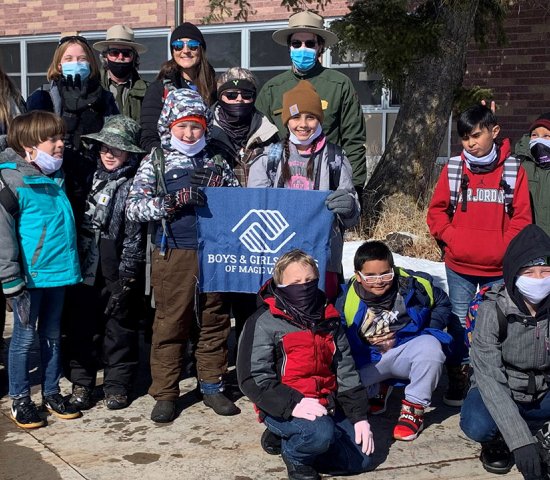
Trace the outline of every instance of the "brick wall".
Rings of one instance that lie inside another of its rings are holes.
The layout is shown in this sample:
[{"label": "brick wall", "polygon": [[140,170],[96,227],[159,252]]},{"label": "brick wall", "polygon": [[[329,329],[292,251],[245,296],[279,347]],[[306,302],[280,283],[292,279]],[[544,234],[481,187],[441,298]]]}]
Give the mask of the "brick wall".
[{"label": "brick wall", "polygon": [[154,2],[145,0],[104,0],[83,2],[66,0],[0,0],[0,36],[10,36],[70,32],[83,32],[97,30],[104,30],[113,24],[122,23],[129,25],[135,28],[147,28],[173,26],[174,13],[174,0],[158,0]]},{"label": "brick wall", "polygon": [[[465,77],[465,86],[477,85],[492,89],[497,106],[497,115],[502,128],[502,135],[511,138],[513,142],[517,141],[527,129],[531,122],[542,113],[550,111],[550,2],[545,8],[541,2],[525,0],[521,2],[521,7],[515,7],[509,11],[505,26],[508,43],[503,46],[498,46],[492,41],[484,51],[472,45],[467,57],[467,71]],[[455,150],[458,140],[452,142]]]}]

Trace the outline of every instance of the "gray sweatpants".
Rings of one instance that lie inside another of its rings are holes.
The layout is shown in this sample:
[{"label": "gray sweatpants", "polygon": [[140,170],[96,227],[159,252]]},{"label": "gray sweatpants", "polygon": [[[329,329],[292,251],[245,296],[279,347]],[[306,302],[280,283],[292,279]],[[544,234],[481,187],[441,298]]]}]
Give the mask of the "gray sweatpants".
[{"label": "gray sweatpants", "polygon": [[359,371],[362,383],[367,387],[389,379],[399,379],[411,381],[405,388],[405,399],[409,402],[426,406],[430,404],[432,394],[438,384],[441,374],[445,357],[439,341],[431,335],[425,334],[417,337],[384,353],[380,361],[374,364],[368,364]]}]

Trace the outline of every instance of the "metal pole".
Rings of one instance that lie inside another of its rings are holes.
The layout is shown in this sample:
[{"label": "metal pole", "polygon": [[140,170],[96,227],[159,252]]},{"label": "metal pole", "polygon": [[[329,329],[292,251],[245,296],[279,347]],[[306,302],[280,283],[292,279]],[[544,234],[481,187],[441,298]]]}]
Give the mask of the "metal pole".
[{"label": "metal pole", "polygon": [[176,27],[182,23],[183,23],[183,15],[184,11],[183,4],[183,0],[175,0],[174,5],[174,19],[175,21],[174,26]]}]

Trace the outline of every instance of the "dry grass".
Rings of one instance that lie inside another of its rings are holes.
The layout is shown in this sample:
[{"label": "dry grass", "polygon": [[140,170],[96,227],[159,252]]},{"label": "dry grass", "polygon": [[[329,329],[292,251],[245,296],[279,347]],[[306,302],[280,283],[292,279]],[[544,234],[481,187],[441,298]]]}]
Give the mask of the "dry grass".
[{"label": "dry grass", "polygon": [[416,203],[409,197],[400,193],[385,200],[380,218],[373,235],[371,239],[385,240],[388,234],[396,232],[408,233],[413,235],[413,245],[404,247],[402,254],[408,256],[427,259],[437,261],[441,261],[441,252],[439,247],[429,232],[426,222],[427,208],[420,209]]}]

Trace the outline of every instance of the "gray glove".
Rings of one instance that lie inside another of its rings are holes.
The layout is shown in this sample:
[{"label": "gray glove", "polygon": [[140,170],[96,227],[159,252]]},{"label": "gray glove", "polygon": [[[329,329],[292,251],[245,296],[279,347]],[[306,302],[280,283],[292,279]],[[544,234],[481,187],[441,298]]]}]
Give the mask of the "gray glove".
[{"label": "gray glove", "polygon": [[31,302],[30,297],[28,290],[24,289],[17,295],[9,298],[12,308],[13,312],[17,313],[20,323],[25,327],[27,327],[29,323],[30,313],[30,306]]},{"label": "gray glove", "polygon": [[340,189],[329,194],[325,201],[328,209],[344,218],[348,218],[354,215],[356,205],[355,204],[355,200],[352,194],[346,190]]}]

